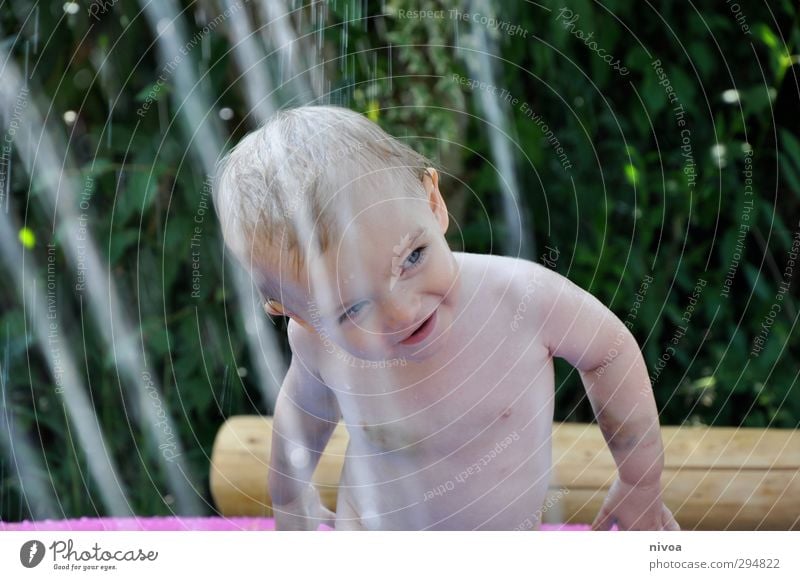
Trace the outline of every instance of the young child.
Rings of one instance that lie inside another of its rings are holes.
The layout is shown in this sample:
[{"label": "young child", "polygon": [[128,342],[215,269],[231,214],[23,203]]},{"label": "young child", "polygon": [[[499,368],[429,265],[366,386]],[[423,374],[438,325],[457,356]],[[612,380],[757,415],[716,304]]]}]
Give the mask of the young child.
[{"label": "young child", "polygon": [[[444,237],[450,220],[433,164],[361,115],[339,107],[312,106],[279,112],[267,125],[245,137],[221,163],[213,194],[228,249],[248,268],[263,293],[268,314],[289,316],[288,336],[293,357],[276,403],[269,482],[277,529],[316,529],[322,521],[343,530],[505,530],[538,528],[550,474],[554,391],[553,357],[563,357],[578,369],[604,436],[618,466],[618,475],[592,527],[599,529],[679,529],[671,513],[662,503],[660,484],[663,455],[658,416],[645,364],[636,342],[624,324],[592,296],[552,270],[526,260],[451,251]],[[335,515],[323,507],[311,479],[322,451],[341,418],[349,431]]]}]

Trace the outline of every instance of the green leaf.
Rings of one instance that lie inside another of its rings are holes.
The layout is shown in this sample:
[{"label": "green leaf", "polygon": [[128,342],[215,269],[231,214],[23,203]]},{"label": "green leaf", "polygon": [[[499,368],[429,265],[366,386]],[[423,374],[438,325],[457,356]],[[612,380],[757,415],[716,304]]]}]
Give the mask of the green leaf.
[{"label": "green leaf", "polygon": [[113,265],[119,262],[125,251],[139,239],[139,230],[135,229],[124,229],[117,231],[115,231],[110,240],[109,261]]},{"label": "green leaf", "polygon": [[760,300],[765,301],[770,300],[773,294],[767,286],[765,279],[765,272],[763,271],[759,272],[755,267],[748,263],[744,263],[743,267],[745,275],[748,280],[750,286],[753,290],[755,294]]},{"label": "green leaf", "polygon": [[779,50],[779,40],[777,37],[767,25],[763,23],[758,23],[754,28],[756,35],[765,45],[774,50]]},{"label": "green leaf", "polygon": [[173,91],[168,80],[160,83],[157,81],[145,87],[135,95],[134,99],[138,102],[144,102],[149,101],[156,102],[168,96]]},{"label": "green leaf", "polygon": [[628,183],[634,186],[638,185],[639,172],[634,165],[629,163],[630,164],[625,164],[624,169],[625,176]]},{"label": "green leaf", "polygon": [[789,183],[790,188],[796,196],[800,197],[800,141],[787,130],[781,129],[780,134],[784,153],[782,161],[780,164],[783,174]]},{"label": "green leaf", "polygon": [[157,188],[157,175],[151,172],[149,167],[146,169],[129,171],[127,181],[123,182],[123,190],[117,193],[115,218],[121,223],[126,223],[131,216],[146,213],[150,206],[154,202]]}]

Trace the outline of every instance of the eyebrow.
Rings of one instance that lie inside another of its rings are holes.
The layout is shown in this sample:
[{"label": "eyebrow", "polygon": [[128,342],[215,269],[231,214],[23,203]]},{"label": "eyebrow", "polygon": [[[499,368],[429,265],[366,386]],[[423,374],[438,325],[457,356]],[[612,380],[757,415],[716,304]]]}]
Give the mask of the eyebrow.
[{"label": "eyebrow", "polygon": [[393,257],[399,257],[415,243],[426,231],[424,226],[422,226],[409,235],[404,236],[405,242],[404,244],[402,238],[400,244],[393,246]]},{"label": "eyebrow", "polygon": [[[424,234],[428,232],[425,226],[420,226],[409,236],[407,241],[400,248],[396,250],[400,244],[393,246],[393,258],[402,256],[408,249],[413,247]],[[354,305],[357,304],[363,300],[363,298],[356,299],[350,299],[341,306],[332,311],[328,316],[337,319]],[[388,272],[391,278],[391,266]]]}]

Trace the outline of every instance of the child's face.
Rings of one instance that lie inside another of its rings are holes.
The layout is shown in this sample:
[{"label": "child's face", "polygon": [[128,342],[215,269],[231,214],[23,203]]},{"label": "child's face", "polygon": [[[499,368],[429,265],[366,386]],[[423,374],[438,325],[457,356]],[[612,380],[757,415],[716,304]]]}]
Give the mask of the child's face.
[{"label": "child's face", "polygon": [[324,338],[328,338],[353,355],[368,360],[401,358],[420,360],[429,357],[444,344],[455,316],[458,276],[457,263],[444,238],[448,222],[447,211],[438,189],[438,175],[433,180],[426,178],[424,182],[429,199],[392,199],[361,208],[347,225],[340,241],[309,265],[314,308],[306,312],[306,322]]}]

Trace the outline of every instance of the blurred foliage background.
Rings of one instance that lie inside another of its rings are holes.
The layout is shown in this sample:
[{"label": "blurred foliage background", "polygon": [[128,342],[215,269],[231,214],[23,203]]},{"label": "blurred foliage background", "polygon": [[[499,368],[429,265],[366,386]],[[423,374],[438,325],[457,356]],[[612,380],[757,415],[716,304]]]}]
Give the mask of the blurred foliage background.
[{"label": "blurred foliage background", "polygon": [[[204,0],[169,3],[184,34],[180,63],[173,70],[161,22],[143,12],[144,2],[15,2],[0,8],[1,81],[7,82],[14,67],[28,80],[23,115],[3,101],[3,191],[7,248],[0,291],[0,358],[2,438],[0,520],[108,514],[91,473],[89,452],[75,438],[76,425],[46,354],[47,338],[34,330],[35,308],[24,296],[45,295],[52,259],[58,326],[71,355],[133,514],[213,513],[208,487],[209,458],[216,430],[232,414],[269,414],[288,354],[283,323],[253,327],[253,304],[233,289],[237,266],[224,254],[214,211],[204,211],[208,165],[202,154],[214,148],[195,129],[206,126],[226,149],[262,122],[248,87],[269,89],[257,97],[272,108],[315,102],[341,104],[362,112],[437,161],[453,222],[450,239],[453,250],[505,253],[513,230],[503,217],[509,187],[513,187],[525,219],[525,256],[543,261],[592,293],[630,323],[651,371],[663,423],[796,428],[800,417],[797,324],[799,261],[789,270],[794,238],[800,240],[799,9],[795,1],[664,3],[570,1],[566,3],[401,1],[247,2]],[[176,502],[158,444],[139,417],[144,411],[120,370],[119,349],[129,339],[159,388],[157,398],[180,442],[185,476],[200,501],[188,507]],[[130,336],[109,335],[89,305],[89,291],[76,292],[77,265],[63,249],[81,206],[80,191],[89,192],[85,225],[102,258],[96,279],[112,283],[121,309],[132,323]],[[25,136],[24,117],[37,110],[64,163],[58,168],[22,160],[14,143]],[[577,372],[557,363],[557,420],[592,421]],[[48,171],[77,183],[59,202],[74,212],[57,211],[46,193]],[[203,118],[192,117],[180,74],[191,74],[191,91],[204,97]],[[258,359],[271,344],[253,338],[254,329],[272,335],[280,357]],[[465,80],[489,82],[493,89],[468,86]],[[505,154],[514,175],[500,175]],[[51,502],[31,501],[36,488]],[[443,11],[420,17],[410,11]],[[263,84],[246,81],[257,72]],[[686,112],[679,126],[676,106]]]}]

